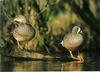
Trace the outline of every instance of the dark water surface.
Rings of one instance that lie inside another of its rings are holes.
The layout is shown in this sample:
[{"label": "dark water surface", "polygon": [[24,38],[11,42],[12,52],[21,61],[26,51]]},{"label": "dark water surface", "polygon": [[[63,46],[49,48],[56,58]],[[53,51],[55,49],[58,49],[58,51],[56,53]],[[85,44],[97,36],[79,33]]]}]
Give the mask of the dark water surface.
[{"label": "dark water surface", "polygon": [[83,64],[77,64],[76,61],[69,61],[71,62],[63,61],[58,61],[60,60],[54,61],[43,61],[39,60],[29,61],[20,61],[22,60],[18,61],[17,59],[17,61],[13,59],[13,60],[8,58],[2,57],[1,56],[0,66],[0,70],[1,72],[6,71],[14,72],[19,71],[67,71],[65,70],[70,71],[96,71],[100,70],[100,54],[96,53],[92,53],[94,52],[90,53],[84,53],[83,55],[85,59],[85,60]]}]

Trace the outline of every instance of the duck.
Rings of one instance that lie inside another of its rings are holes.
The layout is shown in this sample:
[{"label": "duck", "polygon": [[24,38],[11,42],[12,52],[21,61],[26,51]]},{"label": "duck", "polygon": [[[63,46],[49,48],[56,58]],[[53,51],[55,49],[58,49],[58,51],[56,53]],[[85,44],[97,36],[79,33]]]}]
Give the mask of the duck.
[{"label": "duck", "polygon": [[[68,50],[71,56],[71,58],[75,59],[73,60],[79,60],[77,61],[83,62],[84,60],[82,56],[80,56],[79,51],[78,49],[81,44],[82,46],[82,44],[84,40],[83,36],[82,35],[82,31],[80,27],[78,26],[74,26],[72,29],[72,31],[68,33],[68,34],[64,36],[63,40],[61,41],[61,45]],[[77,57],[74,57],[73,53],[71,52],[75,51],[78,50],[78,54]]]},{"label": "duck", "polygon": [[34,38],[35,34],[35,30],[32,26],[31,24],[27,24],[26,22],[27,22],[25,17],[23,15],[19,15],[15,17],[13,21],[14,21],[15,27],[12,33],[13,33],[13,36],[17,42],[18,48],[23,49],[24,49],[20,43],[22,42],[26,43],[24,45],[28,43],[28,42]]}]

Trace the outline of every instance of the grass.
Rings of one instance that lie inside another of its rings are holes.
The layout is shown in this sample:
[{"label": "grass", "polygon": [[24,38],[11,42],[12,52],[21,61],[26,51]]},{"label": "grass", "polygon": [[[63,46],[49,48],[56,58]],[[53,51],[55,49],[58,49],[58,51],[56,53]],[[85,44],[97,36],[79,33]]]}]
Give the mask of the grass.
[{"label": "grass", "polygon": [[[68,33],[70,30],[71,32],[71,28],[76,25],[80,26],[87,34],[89,39],[94,39],[90,37],[93,37],[93,34],[92,34],[90,29],[89,26],[87,26],[85,22],[80,19],[80,17],[79,17],[72,11],[70,6],[68,2],[65,2],[61,0],[57,0],[56,2],[53,2],[53,0],[3,0],[0,4],[3,8],[3,10],[4,10],[2,14],[4,14],[4,16],[6,19],[7,20],[2,20],[6,23],[1,23],[1,25],[3,25],[5,29],[7,29],[9,31],[6,26],[8,25],[9,26],[7,23],[12,21],[15,16],[20,14],[25,16],[27,18],[27,22],[29,23],[35,28],[36,32],[35,38],[33,39],[32,40],[30,43],[33,50],[39,47],[41,51],[41,48],[44,48],[44,51],[46,47],[47,48],[52,52],[56,48],[58,48],[59,52],[60,51],[57,45],[58,45],[57,43],[61,41],[64,35]],[[80,3],[78,3],[81,8],[82,6],[82,2]],[[13,42],[16,46],[16,43],[14,39]],[[9,38],[7,41],[7,42],[11,42]],[[2,32],[7,33],[3,29]],[[46,26],[47,30],[45,32],[45,28]],[[6,39],[5,37],[8,37],[4,35],[4,39]],[[93,11],[92,9],[93,13],[95,13],[94,10]],[[13,37],[11,38],[13,39]],[[10,33],[9,34],[10,36]]]}]

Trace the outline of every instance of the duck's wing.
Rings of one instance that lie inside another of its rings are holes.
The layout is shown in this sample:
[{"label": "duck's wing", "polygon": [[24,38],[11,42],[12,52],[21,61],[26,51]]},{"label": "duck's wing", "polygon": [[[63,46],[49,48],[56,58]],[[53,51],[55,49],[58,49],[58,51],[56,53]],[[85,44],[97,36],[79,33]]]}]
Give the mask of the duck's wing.
[{"label": "duck's wing", "polygon": [[30,35],[30,31],[29,26],[25,25],[21,25],[15,29],[15,32],[20,35],[22,36],[26,36]]},{"label": "duck's wing", "polygon": [[70,34],[68,36],[67,34],[64,38],[64,42],[66,46],[71,47],[77,47],[82,44],[83,40],[83,37],[79,34],[74,34],[76,35]]}]

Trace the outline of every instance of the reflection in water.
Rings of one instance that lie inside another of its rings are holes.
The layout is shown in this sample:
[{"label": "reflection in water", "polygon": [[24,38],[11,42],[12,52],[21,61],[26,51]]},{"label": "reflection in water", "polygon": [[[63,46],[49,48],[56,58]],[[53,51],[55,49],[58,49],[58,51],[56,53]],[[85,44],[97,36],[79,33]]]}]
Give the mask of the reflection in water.
[{"label": "reflection in water", "polygon": [[64,67],[63,65],[64,69],[63,67],[64,71],[68,70],[66,71],[72,71],[76,70],[77,71],[81,71],[83,66],[82,64],[79,64],[75,61],[70,62],[64,63]]},{"label": "reflection in water", "polygon": [[85,71],[83,70],[88,71],[94,70],[92,71],[96,70],[100,70],[100,59],[99,54],[94,53],[96,54],[86,54],[85,52],[84,56],[85,54],[84,59],[85,57],[85,62],[83,64],[79,64],[75,61],[66,62],[56,61],[39,61],[41,60],[37,61],[17,61],[3,57],[1,58],[0,67],[0,71],[8,71],[12,72],[23,71],[42,71],[40,70],[45,71]]}]

